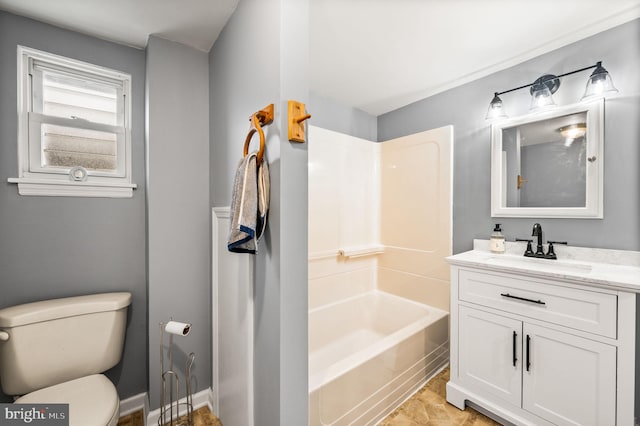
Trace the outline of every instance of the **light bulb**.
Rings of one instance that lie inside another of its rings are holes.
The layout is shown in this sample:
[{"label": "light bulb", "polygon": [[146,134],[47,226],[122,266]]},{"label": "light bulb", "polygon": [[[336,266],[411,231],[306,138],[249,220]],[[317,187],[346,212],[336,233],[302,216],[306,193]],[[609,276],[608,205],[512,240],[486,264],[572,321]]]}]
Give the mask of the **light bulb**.
[{"label": "light bulb", "polygon": [[601,95],[617,93],[618,91],[613,84],[613,82],[610,75],[604,67],[602,67],[601,62],[598,62],[595,69],[588,79],[582,100],[592,97],[601,96]]},{"label": "light bulb", "polygon": [[532,100],[530,109],[534,110],[549,106],[555,105],[551,92],[547,86],[543,84],[539,84],[534,90],[532,96]]},{"label": "light bulb", "polygon": [[499,98],[498,93],[495,93],[493,98],[489,106],[485,119],[489,121],[500,118],[506,118],[507,115],[503,106],[503,101]]}]

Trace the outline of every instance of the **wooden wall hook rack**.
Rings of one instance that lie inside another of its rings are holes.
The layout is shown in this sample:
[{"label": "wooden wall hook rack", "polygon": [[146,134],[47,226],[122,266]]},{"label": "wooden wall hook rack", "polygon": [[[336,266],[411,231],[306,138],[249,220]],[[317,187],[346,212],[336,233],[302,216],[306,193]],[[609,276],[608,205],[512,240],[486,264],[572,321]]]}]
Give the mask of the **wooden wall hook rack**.
[{"label": "wooden wall hook rack", "polygon": [[306,134],[305,129],[305,121],[312,117],[310,114],[306,113],[306,107],[304,103],[292,100],[288,100],[288,138],[290,141],[304,143]]},{"label": "wooden wall hook rack", "polygon": [[249,132],[245,140],[243,154],[246,157],[252,137],[256,132],[259,134],[260,146],[257,156],[257,165],[260,166],[264,155],[265,145],[265,136],[262,127],[273,122],[274,118],[274,104],[271,104],[266,107],[252,114],[249,119],[250,123]]},{"label": "wooden wall hook rack", "polygon": [[267,125],[273,122],[274,118],[274,104],[269,104],[268,106],[260,110],[254,114],[254,115],[258,117],[262,126]]}]

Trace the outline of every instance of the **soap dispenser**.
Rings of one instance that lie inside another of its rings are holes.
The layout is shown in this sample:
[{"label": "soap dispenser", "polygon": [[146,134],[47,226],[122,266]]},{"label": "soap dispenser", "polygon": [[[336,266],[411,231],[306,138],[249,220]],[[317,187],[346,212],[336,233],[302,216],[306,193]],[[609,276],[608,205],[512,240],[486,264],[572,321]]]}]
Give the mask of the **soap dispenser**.
[{"label": "soap dispenser", "polygon": [[492,253],[502,254],[505,253],[505,240],[504,236],[501,231],[501,227],[500,224],[496,224],[490,238],[490,242],[489,246]]}]

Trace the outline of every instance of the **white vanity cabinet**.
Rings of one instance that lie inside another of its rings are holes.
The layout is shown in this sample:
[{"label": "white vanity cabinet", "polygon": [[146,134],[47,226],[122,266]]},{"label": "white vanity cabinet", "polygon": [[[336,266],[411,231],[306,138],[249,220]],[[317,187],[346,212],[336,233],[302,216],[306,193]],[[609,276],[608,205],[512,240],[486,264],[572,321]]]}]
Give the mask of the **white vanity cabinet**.
[{"label": "white vanity cabinet", "polygon": [[634,426],[636,292],[601,286],[588,286],[565,271],[561,274],[545,273],[485,265],[476,258],[474,262],[458,261],[454,255],[451,259],[451,377],[447,387],[447,400],[462,410],[469,401],[514,424],[531,425],[616,425]]},{"label": "white vanity cabinet", "polygon": [[576,336],[565,331],[560,331],[525,323],[523,333],[524,346],[529,339],[529,355],[523,355],[523,384],[522,405],[524,409],[556,424],[609,425],[616,425],[616,347],[611,345]]},{"label": "white vanity cabinet", "polygon": [[459,382],[472,388],[491,394],[515,407],[524,409],[556,424],[605,425],[615,425],[616,411],[616,347],[559,331],[531,324],[481,310],[460,306],[459,313]]}]

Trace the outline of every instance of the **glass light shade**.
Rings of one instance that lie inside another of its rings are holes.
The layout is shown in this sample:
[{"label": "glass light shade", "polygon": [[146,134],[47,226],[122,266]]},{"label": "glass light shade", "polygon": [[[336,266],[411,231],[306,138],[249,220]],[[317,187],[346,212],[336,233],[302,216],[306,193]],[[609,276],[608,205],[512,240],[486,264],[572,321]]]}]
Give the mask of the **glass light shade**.
[{"label": "glass light shade", "polygon": [[494,97],[489,106],[486,117],[486,120],[492,120],[502,118],[507,118],[507,115],[503,105],[502,101],[496,93]]},{"label": "glass light shade", "polygon": [[601,96],[607,94],[617,93],[618,91],[613,84],[611,77],[604,67],[601,66],[601,62],[598,62],[596,68],[590,76],[587,82],[584,95],[583,94],[582,100],[593,97]]},{"label": "glass light shade", "polygon": [[535,110],[547,107],[556,105],[553,99],[552,94],[549,88],[544,84],[540,84],[535,87],[532,96],[530,109]]}]

